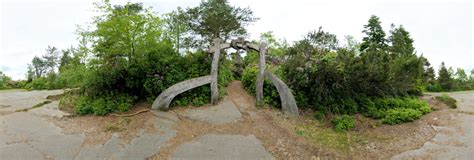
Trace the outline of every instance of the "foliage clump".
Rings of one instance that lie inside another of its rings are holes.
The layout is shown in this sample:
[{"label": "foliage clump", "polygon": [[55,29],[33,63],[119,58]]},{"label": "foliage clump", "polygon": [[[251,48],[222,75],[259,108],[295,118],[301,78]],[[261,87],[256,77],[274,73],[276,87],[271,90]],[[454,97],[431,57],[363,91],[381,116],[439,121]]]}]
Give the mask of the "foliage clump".
[{"label": "foliage clump", "polygon": [[388,124],[392,125],[407,122],[411,122],[419,118],[423,115],[421,111],[409,108],[398,108],[394,109],[391,109],[387,111],[385,116],[382,120],[382,123]]},{"label": "foliage clump", "polygon": [[457,100],[453,98],[446,94],[442,94],[441,96],[436,96],[435,98],[439,101],[440,101],[445,104],[452,108],[457,108]]},{"label": "foliage clump", "polygon": [[355,121],[353,117],[348,115],[342,115],[338,116],[335,116],[331,121],[336,131],[346,131],[354,128],[355,126]]},{"label": "foliage clump", "polygon": [[105,96],[101,97],[97,97],[94,99],[89,98],[84,96],[79,98],[75,105],[75,113],[82,115],[93,113],[93,114],[101,116],[108,114],[106,113],[115,112],[124,112],[129,111],[132,104],[134,100],[134,98],[127,95],[121,94],[123,95]]}]

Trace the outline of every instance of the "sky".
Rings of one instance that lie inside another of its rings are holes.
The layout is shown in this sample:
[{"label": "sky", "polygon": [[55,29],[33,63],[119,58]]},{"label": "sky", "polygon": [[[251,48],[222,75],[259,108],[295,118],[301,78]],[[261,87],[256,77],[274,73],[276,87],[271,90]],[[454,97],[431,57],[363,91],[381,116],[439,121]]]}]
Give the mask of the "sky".
[{"label": "sky", "polygon": [[[403,25],[413,38],[417,54],[427,57],[431,64],[437,69],[443,60],[447,66],[464,68],[467,72],[474,68],[473,15],[473,3],[469,0],[369,0],[363,1],[343,0],[228,0],[231,5],[239,7],[249,7],[260,20],[247,27],[249,34],[248,39],[259,39],[260,33],[272,31],[277,38],[285,39],[289,42],[300,40],[308,31],[316,30],[321,26],[326,31],[337,35],[342,43],[345,35],[350,35],[360,42],[364,36],[362,32],[364,23],[366,24],[371,15],[379,16],[386,34],[390,29],[390,24]],[[35,55],[39,56],[43,54],[48,45],[55,46],[61,50],[78,44],[76,31],[78,26],[88,26],[96,13],[93,6],[93,0],[1,0],[0,24],[0,71],[16,80],[24,79],[28,64]],[[197,6],[202,0],[110,0],[112,4],[124,4],[128,2],[141,2],[146,6],[151,6],[156,13],[161,14],[170,12],[179,6],[184,8]]]}]

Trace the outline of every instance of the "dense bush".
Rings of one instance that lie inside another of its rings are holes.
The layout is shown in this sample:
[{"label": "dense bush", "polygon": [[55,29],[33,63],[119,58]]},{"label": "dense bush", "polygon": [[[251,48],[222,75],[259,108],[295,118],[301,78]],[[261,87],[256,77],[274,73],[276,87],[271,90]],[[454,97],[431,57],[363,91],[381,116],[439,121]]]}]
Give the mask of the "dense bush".
[{"label": "dense bush", "polygon": [[443,90],[441,86],[442,85],[438,85],[440,84],[438,83],[434,84],[431,84],[427,85],[426,90],[430,92],[442,92]]},{"label": "dense bush", "polygon": [[331,121],[333,125],[337,132],[338,131],[344,131],[352,129],[355,127],[355,122],[353,117],[348,115],[343,115],[339,116],[335,116]]},{"label": "dense bush", "polygon": [[124,112],[129,111],[132,104],[134,100],[134,98],[127,95],[122,94],[120,95],[114,95],[99,97],[91,98],[84,96],[79,98],[79,99],[76,103],[75,108],[75,112],[78,114],[82,115],[92,113],[96,115],[102,116],[107,114],[107,113],[119,111],[117,112]]},{"label": "dense bush", "polygon": [[[202,76],[209,75],[210,73],[211,63],[212,59],[209,54],[203,51],[199,51],[194,53],[188,53],[184,58],[182,62],[183,63],[182,68],[183,72],[182,73],[185,80]],[[211,94],[210,85],[204,85],[183,93],[179,95],[173,100],[172,105],[185,106],[190,105],[197,106],[201,106],[210,102]],[[225,88],[234,78],[231,69],[232,62],[227,59],[222,59],[219,64],[218,84],[220,96],[222,98],[225,94]],[[155,96],[151,98],[156,98]],[[178,81],[174,83],[178,83]]]},{"label": "dense bush", "polygon": [[396,124],[413,121],[425,114],[431,112],[431,108],[429,106],[427,102],[420,100],[416,98],[386,98],[384,99],[376,99],[372,101],[376,104],[372,107],[369,107],[365,114],[370,117],[377,119],[382,119],[382,122],[388,124]]},{"label": "dense bush", "polygon": [[442,102],[443,103],[444,103],[452,108],[457,108],[457,100],[453,98],[446,94],[442,94],[441,96],[437,96],[435,97],[437,100]]},{"label": "dense bush", "polygon": [[374,102],[374,106],[368,108],[366,113],[364,114],[366,115],[373,118],[377,119],[381,119],[385,118],[390,110],[399,109],[411,109],[415,110],[423,115],[424,114],[431,112],[431,108],[428,104],[427,102],[420,100],[416,98],[380,98],[378,99],[374,99],[373,102]]},{"label": "dense bush", "polygon": [[385,117],[382,119],[382,123],[388,124],[392,125],[401,123],[406,122],[411,122],[421,117],[423,114],[421,111],[410,108],[397,108],[395,109],[391,109],[387,111]]},{"label": "dense bush", "polygon": [[45,78],[39,77],[41,78],[37,78],[32,81],[32,82],[27,85],[26,86],[27,89],[41,90],[48,89],[49,87],[47,79]]},{"label": "dense bush", "polygon": [[[255,96],[256,88],[256,84],[258,69],[256,66],[248,66],[243,72],[241,80],[244,87],[250,94]],[[281,106],[281,103],[279,95],[277,90],[270,80],[266,79],[264,82],[263,91],[263,99],[264,103],[270,105],[270,106],[279,107]]]},{"label": "dense bush", "polygon": [[2,73],[4,72],[0,71],[0,89],[2,89],[11,88],[12,86],[10,85],[11,81],[12,81],[10,77]]}]

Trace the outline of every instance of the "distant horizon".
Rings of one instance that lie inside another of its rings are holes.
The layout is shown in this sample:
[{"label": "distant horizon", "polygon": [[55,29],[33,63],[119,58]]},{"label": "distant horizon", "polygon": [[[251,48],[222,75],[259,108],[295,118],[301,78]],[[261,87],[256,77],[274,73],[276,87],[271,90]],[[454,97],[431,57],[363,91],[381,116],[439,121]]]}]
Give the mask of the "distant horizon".
[{"label": "distant horizon", "polygon": [[[414,45],[418,55],[426,57],[437,72],[443,60],[447,67],[461,68],[469,75],[474,66],[473,31],[472,33],[473,21],[472,2],[467,0],[453,1],[365,1],[360,2],[328,1],[311,1],[307,0],[295,1],[275,1],[270,4],[260,1],[255,2],[248,0],[228,0],[231,5],[242,7],[249,7],[260,20],[247,27],[249,34],[248,38],[252,40],[258,40],[261,33],[272,31],[277,39],[285,39],[290,43],[302,39],[303,35],[312,30],[317,30],[321,25],[323,30],[337,35],[339,42],[343,44],[345,35],[353,36],[358,42],[362,41],[363,34],[362,30],[371,15],[379,16],[385,32],[389,36],[390,24],[403,25],[414,40]],[[61,50],[77,45],[76,24],[85,27],[95,14],[92,3],[98,1],[68,1],[48,0],[39,2],[27,0],[14,1],[9,0],[1,2],[1,34],[0,71],[16,80],[25,79],[27,66],[35,55],[39,56],[43,54],[48,45],[54,46]],[[185,8],[198,5],[202,0],[177,1],[173,0],[155,1],[146,0],[142,1],[131,0],[131,2],[142,2],[146,7],[151,6],[159,15],[170,12],[178,7]],[[110,1],[114,4],[125,4],[125,0]]]}]

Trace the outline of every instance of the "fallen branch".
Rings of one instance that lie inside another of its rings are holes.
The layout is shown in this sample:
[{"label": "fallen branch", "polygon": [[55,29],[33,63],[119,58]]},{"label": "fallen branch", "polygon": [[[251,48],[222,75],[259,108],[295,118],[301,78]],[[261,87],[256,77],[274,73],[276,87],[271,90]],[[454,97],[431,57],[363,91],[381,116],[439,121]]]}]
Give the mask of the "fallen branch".
[{"label": "fallen branch", "polygon": [[129,114],[117,114],[113,113],[109,115],[120,117],[128,117],[138,115],[138,114],[143,113],[151,110],[149,109],[143,109],[145,110],[141,110],[137,112]]}]

